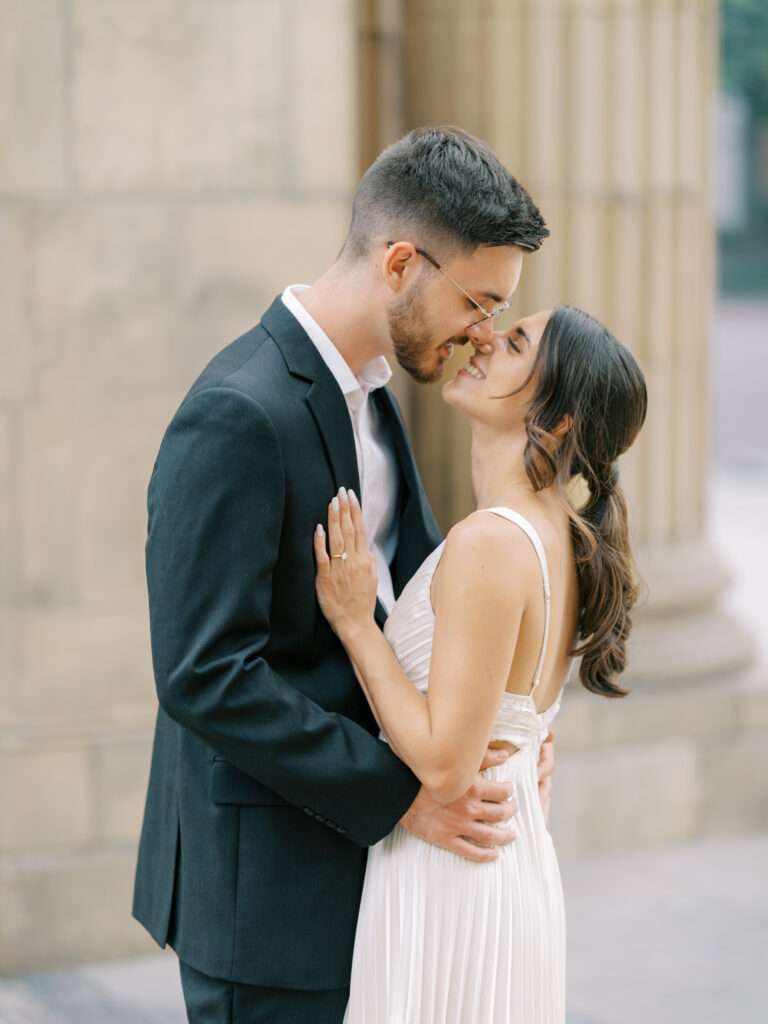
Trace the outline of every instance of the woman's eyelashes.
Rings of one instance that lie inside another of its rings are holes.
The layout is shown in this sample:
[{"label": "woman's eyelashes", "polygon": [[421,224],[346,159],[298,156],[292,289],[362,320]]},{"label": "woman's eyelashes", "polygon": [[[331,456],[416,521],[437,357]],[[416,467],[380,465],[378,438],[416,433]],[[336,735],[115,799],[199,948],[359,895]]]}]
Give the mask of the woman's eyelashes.
[{"label": "woman's eyelashes", "polygon": [[508,343],[514,350],[516,352],[520,355],[520,349],[516,341],[510,336],[507,339]]}]

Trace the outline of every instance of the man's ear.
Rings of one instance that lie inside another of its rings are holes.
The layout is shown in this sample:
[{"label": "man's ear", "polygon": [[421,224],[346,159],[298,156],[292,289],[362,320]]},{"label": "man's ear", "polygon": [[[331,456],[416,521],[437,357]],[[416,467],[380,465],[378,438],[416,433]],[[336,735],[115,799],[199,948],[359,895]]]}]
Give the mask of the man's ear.
[{"label": "man's ear", "polygon": [[415,266],[416,250],[412,243],[406,242],[395,242],[388,244],[383,263],[383,270],[384,276],[390,288],[397,292],[402,288],[408,275],[413,273]]}]

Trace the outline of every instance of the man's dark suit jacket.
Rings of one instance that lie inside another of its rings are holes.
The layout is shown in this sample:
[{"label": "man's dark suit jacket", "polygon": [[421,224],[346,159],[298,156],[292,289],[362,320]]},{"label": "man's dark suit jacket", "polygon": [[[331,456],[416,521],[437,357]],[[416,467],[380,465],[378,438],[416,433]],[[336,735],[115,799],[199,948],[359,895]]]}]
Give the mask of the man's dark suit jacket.
[{"label": "man's dark suit jacket", "polygon": [[[315,597],[314,527],[327,521],[327,504],[341,485],[360,491],[351,421],[342,392],[308,336],[277,297],[260,324],[222,350],[192,386],[165,432],[149,483],[146,557],[153,664],[159,704],[135,884],[133,913],[160,945],[171,944],[182,960],[207,974],[248,984],[305,989],[327,989],[347,986],[367,848],[389,833],[416,796],[419,781],[378,736],[378,730],[343,649],[322,615]],[[394,397],[385,387],[372,392],[400,466],[399,543],[391,568],[396,596],[441,538],[417,472]],[[375,613],[380,626],[387,617],[379,601]]]}]

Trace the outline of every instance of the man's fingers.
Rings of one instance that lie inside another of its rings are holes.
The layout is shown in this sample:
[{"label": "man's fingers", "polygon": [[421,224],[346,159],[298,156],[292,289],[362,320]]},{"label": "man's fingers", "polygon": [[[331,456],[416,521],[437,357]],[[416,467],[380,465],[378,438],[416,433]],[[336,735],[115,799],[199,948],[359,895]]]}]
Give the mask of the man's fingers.
[{"label": "man's fingers", "polygon": [[507,845],[516,838],[516,831],[512,829],[502,829],[494,826],[481,824],[480,822],[473,822],[461,833],[465,838],[470,839],[484,847],[501,846]]},{"label": "man's fingers", "polygon": [[538,776],[539,780],[551,775],[554,770],[555,763],[554,748],[552,742],[542,743],[541,751],[538,764]]},{"label": "man's fingers", "polygon": [[510,797],[515,798],[515,794],[516,788],[514,783],[501,782],[497,782],[481,779],[476,782],[474,797],[479,800],[500,803],[507,801]]},{"label": "man's fingers", "polygon": [[509,753],[504,749],[487,748],[480,767],[480,772],[492,767],[497,766],[506,762],[509,757]]},{"label": "man's fingers", "polygon": [[479,809],[475,817],[476,820],[495,824],[508,820],[517,813],[516,800],[501,803],[481,802]]},{"label": "man's fingers", "polygon": [[485,848],[476,846],[461,837],[457,837],[447,848],[468,860],[478,863],[486,863],[497,859],[498,855],[497,849],[493,848]]}]

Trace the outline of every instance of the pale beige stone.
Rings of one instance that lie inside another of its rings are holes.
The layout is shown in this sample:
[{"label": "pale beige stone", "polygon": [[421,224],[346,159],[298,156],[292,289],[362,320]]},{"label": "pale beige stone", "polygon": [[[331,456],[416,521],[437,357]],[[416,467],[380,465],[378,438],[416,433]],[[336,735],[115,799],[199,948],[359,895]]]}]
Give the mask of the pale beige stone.
[{"label": "pale beige stone", "polygon": [[609,759],[601,752],[574,754],[560,760],[554,785],[551,828],[557,846],[565,854],[589,851],[595,852],[683,841],[693,835],[696,824],[702,782],[697,774],[698,764],[696,745],[683,737],[676,741],[649,742],[639,745],[627,745],[612,751]]},{"label": "pale beige stone", "polygon": [[12,975],[47,968],[63,967],[121,953],[125,955],[149,953],[157,948],[146,932],[130,915],[136,851],[131,847],[71,855],[8,858],[0,859],[0,905],[4,908],[0,920],[0,973]]},{"label": "pale beige stone", "polygon": [[722,738],[707,745],[700,750],[697,769],[703,796],[700,823],[700,828],[711,834],[731,834],[735,831],[764,831],[768,826],[768,790],[764,784],[768,774],[768,745],[764,731]]},{"label": "pale beige stone", "polygon": [[346,201],[303,200],[285,201],[273,200],[222,204],[199,204],[186,210],[181,227],[179,250],[180,269],[178,325],[171,342],[176,362],[191,377],[201,370],[207,361],[227,343],[256,324],[275,296],[291,283],[310,283],[334,261],[347,232],[350,211]]},{"label": "pale beige stone", "polygon": [[678,34],[679,14],[675,0],[657,0],[648,8],[647,17],[646,82],[648,111],[645,144],[647,154],[652,157],[646,164],[647,185],[653,190],[667,190],[675,186],[675,162],[677,125],[674,98],[676,94],[676,62],[678,54]]},{"label": "pale beige stone", "polygon": [[689,680],[737,673],[748,668],[754,657],[754,642],[744,624],[728,613],[715,606],[676,614],[669,612],[665,616],[638,615],[627,645],[628,679],[633,680]]},{"label": "pale beige stone", "polygon": [[291,154],[293,187],[301,191],[347,194],[354,186],[358,177],[356,117],[356,4],[351,0],[326,0],[321,4],[309,4],[293,0],[287,5],[286,47],[287,53],[286,80],[291,83],[288,124],[280,129]]},{"label": "pale beige stone", "polygon": [[13,410],[9,403],[0,401],[0,607],[12,601],[15,595],[15,583],[17,570],[15,537],[17,524],[16,515],[18,497],[16,479],[16,418]]},{"label": "pale beige stone", "polygon": [[151,752],[151,735],[140,738],[128,737],[123,739],[115,737],[94,747],[91,752],[91,767],[96,819],[96,833],[98,840],[108,843],[138,843],[144,807]]},{"label": "pale beige stone", "polygon": [[0,308],[2,315],[0,322],[0,403],[10,400],[19,401],[27,393],[30,338],[29,323],[27,313],[27,299],[29,272],[26,241],[29,229],[29,217],[21,207],[0,208],[0,252],[7,254],[0,277]]},{"label": "pale beige stone", "polygon": [[17,700],[20,711],[34,719],[47,721],[100,715],[117,716],[130,713],[155,699],[146,609],[138,606],[134,612],[114,615],[91,613],[78,609],[37,609],[27,611],[22,618],[21,628],[25,659],[25,669]]},{"label": "pale beige stone", "polygon": [[737,713],[738,726],[744,731],[759,731],[768,730],[768,680],[761,672],[759,685],[738,693]]},{"label": "pale beige stone", "polygon": [[285,14],[280,0],[227,0],[215,5],[203,0],[136,0],[127,7],[121,0],[74,0],[75,129],[79,178],[87,188],[220,189],[280,188],[284,172],[283,131],[287,82],[283,62]]},{"label": "pale beige stone", "polygon": [[604,199],[577,195],[570,202],[567,233],[567,291],[572,303],[602,320],[607,319],[608,307],[606,284],[608,277],[607,219],[608,213]]},{"label": "pale beige stone", "polygon": [[93,839],[93,810],[89,782],[86,751],[74,749],[57,749],[31,750],[25,748],[0,752],[0,805],[3,809],[0,819],[0,851],[67,848],[83,846]]},{"label": "pale beige stone", "polygon": [[36,211],[31,239],[30,302],[34,343],[31,367],[38,403],[67,402],[72,426],[80,419],[73,413],[97,399],[107,403],[137,402],[158,393],[167,394],[175,376],[170,343],[174,327],[174,296],[178,288],[178,213],[168,204],[130,200],[96,204],[47,206]]},{"label": "pale beige stone", "polygon": [[[638,129],[644,115],[644,56],[641,0],[624,1],[615,5],[612,21],[608,23],[610,32],[607,56],[609,74],[606,101],[610,106],[610,130],[606,136],[609,149],[608,178],[614,192],[623,198],[640,198],[643,180],[643,134]],[[615,266],[620,271],[622,265],[618,262]]]},{"label": "pale beige stone", "polygon": [[582,8],[577,17],[572,18],[570,25],[569,54],[570,79],[566,83],[569,100],[569,116],[574,127],[569,137],[570,143],[567,156],[569,168],[569,183],[577,194],[590,195],[603,188],[608,166],[608,141],[610,137],[608,114],[609,83],[607,78],[608,66],[608,21],[596,15],[601,12]]},{"label": "pale beige stone", "polygon": [[63,189],[70,181],[70,170],[66,156],[66,100],[66,41],[64,8],[44,0],[5,0],[2,9],[2,30],[0,34],[0,136],[4,141],[0,149],[0,188],[5,191],[37,192]]},{"label": "pale beige stone", "polygon": [[[541,56],[563,52],[566,45],[566,23],[553,3],[530,5],[527,11],[528,29],[525,47],[521,47],[511,40],[505,38],[503,51],[496,54],[497,67],[516,69],[520,79],[516,84],[519,96],[521,88],[527,102],[513,104],[525,120],[523,136],[511,154],[510,169],[515,173],[524,174],[536,188],[535,197],[541,207],[545,194],[562,189],[566,163],[566,138],[562,128],[566,93],[563,86],[566,67],[565,61],[547,59]],[[543,206],[545,218],[552,228],[552,210]],[[538,64],[546,59],[546,74],[541,74]],[[545,248],[547,255],[558,246],[549,244]],[[509,103],[499,104],[506,116]],[[537,277],[543,276],[544,270],[539,265]],[[517,169],[517,161],[523,159],[524,165]],[[515,60],[509,60],[510,51],[515,53]],[[503,115],[498,128],[503,130]]]}]

